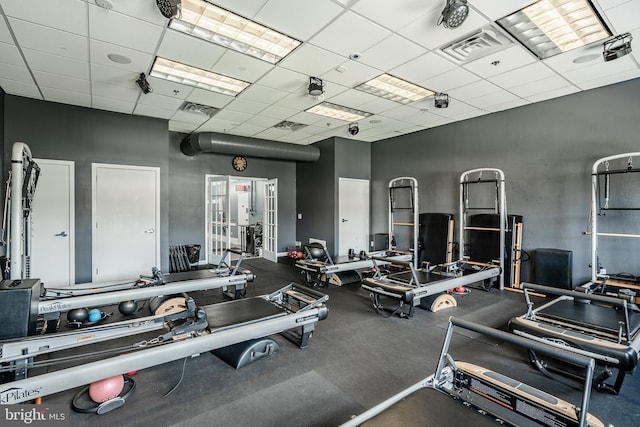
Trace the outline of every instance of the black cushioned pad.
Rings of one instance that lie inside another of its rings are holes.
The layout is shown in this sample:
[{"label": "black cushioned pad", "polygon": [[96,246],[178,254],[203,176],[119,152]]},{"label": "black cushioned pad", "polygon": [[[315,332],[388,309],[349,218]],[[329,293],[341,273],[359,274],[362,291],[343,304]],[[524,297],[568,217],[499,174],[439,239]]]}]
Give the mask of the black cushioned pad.
[{"label": "black cushioned pad", "polygon": [[395,404],[382,413],[362,424],[366,426],[378,426],[382,427],[397,426],[427,426],[432,427],[471,426],[478,427],[499,425],[490,417],[484,415],[441,392],[430,388],[421,388]]},{"label": "black cushioned pad", "polygon": [[[617,335],[619,328],[619,323],[624,321],[624,314],[623,310],[606,307],[593,304],[582,303],[564,299],[565,300],[558,300],[553,304],[538,312],[539,315],[552,319],[563,321],[578,325],[587,325],[592,328]],[[634,337],[640,328],[640,313],[632,311],[628,311],[631,337]]]},{"label": "black cushioned pad", "polygon": [[214,304],[202,307],[205,310],[209,326],[212,329],[247,323],[274,317],[287,315],[285,311],[261,297],[254,297],[222,303]]},{"label": "black cushioned pad", "polygon": [[[427,271],[421,270],[416,270],[416,276],[420,283],[421,284],[425,284],[444,281],[452,277],[443,276],[439,274],[431,273]],[[411,271],[402,271],[404,272],[393,273],[388,276],[391,279],[408,283],[411,281],[412,277]]]},{"label": "black cushioned pad", "polygon": [[170,283],[182,281],[202,279],[213,278],[219,277],[221,275],[215,273],[214,270],[208,269],[204,269],[200,270],[192,270],[190,271],[173,273],[163,276],[164,283]]}]

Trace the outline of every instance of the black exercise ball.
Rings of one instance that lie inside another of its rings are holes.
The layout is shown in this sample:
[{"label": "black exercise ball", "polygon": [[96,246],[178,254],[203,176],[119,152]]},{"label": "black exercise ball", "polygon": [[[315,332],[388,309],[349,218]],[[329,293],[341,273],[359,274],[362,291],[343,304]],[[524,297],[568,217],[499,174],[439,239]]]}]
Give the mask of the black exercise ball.
[{"label": "black exercise ball", "polygon": [[124,315],[130,315],[136,312],[138,306],[136,301],[124,301],[119,304],[118,308],[120,312]]},{"label": "black exercise ball", "polygon": [[77,308],[71,310],[67,312],[67,320],[70,322],[75,322],[82,323],[88,320],[89,314],[89,313],[88,309],[84,308]]}]

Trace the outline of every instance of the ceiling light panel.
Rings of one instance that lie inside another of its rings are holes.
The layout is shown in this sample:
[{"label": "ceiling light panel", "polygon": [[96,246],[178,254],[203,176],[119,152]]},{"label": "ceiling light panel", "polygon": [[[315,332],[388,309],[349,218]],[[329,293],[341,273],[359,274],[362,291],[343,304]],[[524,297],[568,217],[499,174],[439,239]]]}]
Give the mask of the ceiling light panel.
[{"label": "ceiling light panel", "polygon": [[236,96],[250,85],[250,83],[225,76],[160,57],[156,57],[155,61],[150,73],[150,76],[219,93],[232,96]]},{"label": "ceiling light panel", "polygon": [[591,5],[588,0],[541,0],[515,13],[497,21],[501,26],[541,59],[547,58],[609,37],[610,33]]},{"label": "ceiling light panel", "polygon": [[327,102],[324,102],[304,111],[311,113],[320,115],[331,118],[351,122],[363,119],[372,115],[371,113]]},{"label": "ceiling light panel", "polygon": [[198,37],[205,40],[254,57],[273,64],[278,62],[299,46],[301,42],[262,25],[202,0],[182,0],[182,14],[171,20],[169,27],[178,31]]},{"label": "ceiling light panel", "polygon": [[359,85],[355,87],[355,89],[380,97],[403,104],[408,104],[419,100],[434,94],[434,92],[409,82],[387,74],[383,74],[375,78]]}]

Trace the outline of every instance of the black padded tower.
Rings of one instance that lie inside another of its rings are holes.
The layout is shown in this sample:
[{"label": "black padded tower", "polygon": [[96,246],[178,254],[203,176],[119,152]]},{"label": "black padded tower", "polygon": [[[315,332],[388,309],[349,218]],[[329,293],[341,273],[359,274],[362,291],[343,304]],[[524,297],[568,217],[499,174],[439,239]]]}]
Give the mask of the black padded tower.
[{"label": "black padded tower", "polygon": [[450,243],[452,240],[450,224],[454,217],[453,215],[444,213],[423,213],[419,215],[419,233],[418,240],[419,244],[418,259],[418,266],[422,266],[422,262],[428,262],[432,265],[442,264],[448,262],[447,255],[450,250]]},{"label": "black padded tower", "polygon": [[0,285],[0,339],[8,339],[24,337],[34,335],[36,331],[39,297],[40,299],[41,284],[39,279],[19,279],[15,280],[1,280]]},{"label": "black padded tower", "polygon": [[[487,230],[467,230],[468,242],[467,252],[471,261],[486,263],[490,263],[499,259],[500,255],[499,243],[500,239],[499,231]],[[512,282],[512,267],[514,262],[520,261],[512,259],[512,252],[516,245],[516,240],[517,236],[514,232],[517,224],[521,225],[523,221],[523,217],[519,215],[507,215],[507,221],[505,235],[505,259],[503,260],[504,270],[504,283],[505,287],[509,287]],[[469,216],[466,226],[491,229],[499,229],[500,225],[500,214],[476,214]],[[519,284],[519,276],[517,281]]]},{"label": "black padded tower", "polygon": [[536,249],[535,256],[535,281],[537,284],[567,289],[573,289],[572,264],[572,252],[565,250],[544,248]]}]

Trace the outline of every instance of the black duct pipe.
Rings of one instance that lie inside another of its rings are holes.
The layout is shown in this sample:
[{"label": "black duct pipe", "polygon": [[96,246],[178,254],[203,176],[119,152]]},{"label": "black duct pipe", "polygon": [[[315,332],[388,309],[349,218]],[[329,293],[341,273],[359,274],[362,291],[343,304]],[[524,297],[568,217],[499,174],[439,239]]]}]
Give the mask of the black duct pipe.
[{"label": "black duct pipe", "polygon": [[313,162],[318,160],[321,152],[317,146],[291,144],[253,138],[210,132],[203,132],[190,135],[183,139],[180,145],[181,150],[185,155],[192,156],[202,153],[214,153],[236,155],[242,155],[261,158]]}]

